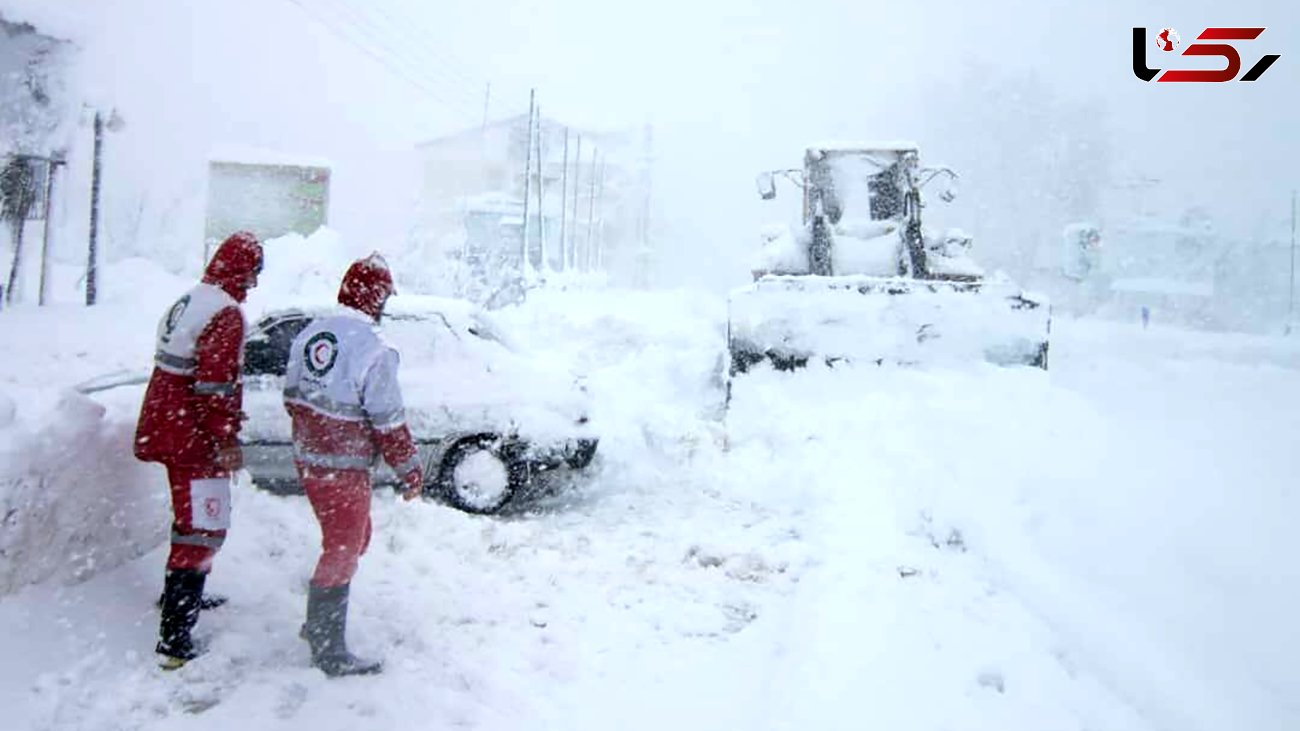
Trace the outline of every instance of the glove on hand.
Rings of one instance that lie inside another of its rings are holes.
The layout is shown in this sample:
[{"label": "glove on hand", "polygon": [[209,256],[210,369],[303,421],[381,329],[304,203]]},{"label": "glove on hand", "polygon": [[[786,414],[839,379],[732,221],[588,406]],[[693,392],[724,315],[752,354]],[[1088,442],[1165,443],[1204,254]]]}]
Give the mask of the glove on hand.
[{"label": "glove on hand", "polygon": [[402,493],[403,499],[407,501],[413,500],[422,494],[424,486],[424,480],[422,470],[418,467],[407,473],[402,479],[407,488]]},{"label": "glove on hand", "polygon": [[218,467],[224,470],[231,472],[237,471],[243,467],[243,460],[241,447],[237,445],[232,445],[218,448],[215,458],[215,462]]}]

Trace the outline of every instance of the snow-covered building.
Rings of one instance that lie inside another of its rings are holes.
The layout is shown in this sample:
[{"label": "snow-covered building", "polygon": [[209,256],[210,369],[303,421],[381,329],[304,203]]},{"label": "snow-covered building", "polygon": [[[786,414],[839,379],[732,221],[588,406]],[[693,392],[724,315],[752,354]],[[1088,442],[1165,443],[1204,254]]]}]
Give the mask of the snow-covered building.
[{"label": "snow-covered building", "polygon": [[[526,113],[417,144],[422,173],[417,211],[419,255],[439,272],[433,287],[480,300],[504,284],[530,272],[612,272],[640,253],[646,229],[644,201],[649,194],[648,134],[596,132],[577,129],[543,116],[531,125]],[[523,258],[525,237],[529,257]]]},{"label": "snow-covered building", "polygon": [[205,226],[205,260],[218,243],[235,231],[248,230],[265,240],[293,233],[306,237],[328,223],[331,163],[324,159],[289,155],[274,151],[245,148],[215,150],[210,156],[207,185],[207,206]]},{"label": "snow-covered building", "polygon": [[1035,286],[1050,291],[1055,306],[1076,314],[1096,313],[1130,321],[1138,321],[1144,308],[1156,319],[1195,327],[1220,328],[1228,325],[1223,315],[1225,305],[1224,264],[1227,249],[1208,217],[1193,208],[1175,220],[1143,214],[1102,224],[1076,223],[1063,227],[1061,242],[1042,245],[1035,260]]},{"label": "snow-covered building", "polygon": [[1216,266],[1221,254],[1219,242],[1209,221],[1186,213],[1177,223],[1150,218],[1141,218],[1117,224],[1107,230],[1100,260],[1102,272],[1109,282],[1109,301],[1104,309],[1109,315],[1129,320],[1137,320],[1145,306],[1154,318],[1201,327],[1212,327],[1214,323]]},{"label": "snow-covered building", "polygon": [[1213,281],[1191,281],[1160,277],[1133,277],[1113,280],[1110,284],[1110,299],[1106,307],[1108,314],[1122,319],[1134,321],[1140,318],[1144,309],[1157,319],[1167,318],[1180,323],[1207,325],[1212,322],[1215,290]]}]

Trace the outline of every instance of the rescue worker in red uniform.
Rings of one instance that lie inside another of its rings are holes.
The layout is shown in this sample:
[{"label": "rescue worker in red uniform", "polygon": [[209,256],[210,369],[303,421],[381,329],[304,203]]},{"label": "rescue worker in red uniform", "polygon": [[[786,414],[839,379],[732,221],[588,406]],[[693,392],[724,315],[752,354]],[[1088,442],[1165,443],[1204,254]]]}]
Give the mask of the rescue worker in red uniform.
[{"label": "rescue worker in red uniform", "polygon": [[423,474],[414,443],[404,420],[403,402],[397,379],[399,356],[376,332],[386,301],[395,292],[391,271],[378,253],[351,264],[338,291],[339,312],[315,320],[297,336],[290,348],[283,398],[292,421],[295,461],[300,479],[321,528],[323,549],[310,582],[306,619],[301,635],[310,643],[313,664],[329,676],[379,673],[383,663],[361,659],[349,653],[345,641],[349,586],[370,540],[371,465],[381,456],[405,485],[403,498],[413,500],[423,490]]},{"label": "rescue worker in red uniform", "polygon": [[160,607],[160,639],[156,647],[164,668],[175,669],[198,654],[190,635],[201,610],[219,605],[224,599],[203,597],[204,586],[215,555],[225,540],[230,514],[230,485],[233,473],[243,466],[238,437],[241,424],[242,391],[241,374],[246,323],[240,306],[250,289],[256,286],[263,262],[262,245],[252,233],[240,232],[230,236],[216,249],[200,283],[178,299],[165,313],[158,325],[154,367],[140,411],[134,442],[134,454],[139,460],[162,463],[167,469],[173,513],[170,554],[167,561]]}]

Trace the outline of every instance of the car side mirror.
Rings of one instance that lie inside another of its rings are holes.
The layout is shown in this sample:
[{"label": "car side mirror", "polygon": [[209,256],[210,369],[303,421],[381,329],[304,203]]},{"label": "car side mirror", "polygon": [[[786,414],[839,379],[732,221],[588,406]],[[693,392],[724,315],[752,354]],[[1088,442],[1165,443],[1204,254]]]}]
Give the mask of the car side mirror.
[{"label": "car side mirror", "polygon": [[761,198],[764,200],[770,200],[776,197],[776,191],[774,177],[771,172],[765,172],[759,174],[756,178],[756,185]]},{"label": "car side mirror", "polygon": [[948,168],[940,167],[927,168],[921,172],[928,175],[918,186],[923,188],[939,178],[934,191],[938,198],[946,203],[951,203],[957,196],[957,186],[958,174]]}]

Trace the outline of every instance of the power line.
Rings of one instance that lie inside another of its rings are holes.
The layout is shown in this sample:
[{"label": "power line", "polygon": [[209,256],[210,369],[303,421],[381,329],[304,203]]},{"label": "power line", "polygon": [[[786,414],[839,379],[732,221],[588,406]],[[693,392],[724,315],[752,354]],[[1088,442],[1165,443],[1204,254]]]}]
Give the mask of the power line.
[{"label": "power line", "polygon": [[[383,2],[367,6],[409,40],[419,49],[437,62],[438,67],[465,84],[476,93],[490,80],[486,78],[479,82],[477,74],[459,71],[470,65],[450,51],[441,49],[420,36],[420,27],[425,24],[411,17],[406,13],[400,13],[402,17],[398,17],[386,10]],[[527,89],[511,84],[502,84],[498,80],[495,84],[499,87],[506,86],[508,91],[522,98],[527,95]]]},{"label": "power line", "polygon": [[[442,78],[466,90],[473,95],[479,94],[487,80],[479,81],[469,74],[461,70],[465,65],[458,60],[454,61],[435,51],[433,46],[426,38],[422,38],[414,27],[415,21],[410,19],[397,19],[381,6],[377,4],[355,9],[367,17],[375,28],[401,41],[404,48],[412,52],[412,55],[430,61],[429,68],[438,71]],[[346,0],[340,0],[346,4],[352,5]]]},{"label": "power line", "polygon": [[323,16],[312,11],[300,0],[288,0],[339,38],[363,53],[397,76],[421,91],[431,98],[445,105],[456,108],[459,112],[466,113],[472,119],[477,118],[477,112],[468,113],[462,102],[453,102],[445,97],[426,82],[421,80],[399,67],[395,66],[391,60],[342,30],[339,24],[325,20]]},{"label": "power line", "polygon": [[[410,66],[438,74],[439,78],[457,85],[477,108],[486,100],[489,86],[492,90],[491,100],[498,102],[503,98],[515,100],[504,105],[510,114],[523,114],[523,99],[530,91],[510,82],[503,83],[483,76],[482,81],[477,80],[477,73],[464,71],[468,64],[450,52],[436,50],[437,46],[422,35],[427,32],[427,26],[407,13],[391,13],[383,3],[367,6],[378,19],[363,11],[348,0],[336,0],[342,4],[348,4],[359,14],[365,16],[368,27],[388,40],[380,41],[391,48],[400,45]],[[393,42],[399,35],[402,42]]]},{"label": "power line", "polygon": [[413,63],[384,36],[358,21],[351,8],[321,0],[314,0],[313,5],[319,10],[318,17],[328,17],[387,60],[387,66],[419,82],[427,93],[467,116],[478,106],[476,101],[471,102],[457,89],[447,89],[445,85],[420,70],[420,64]]},{"label": "power line", "polygon": [[388,55],[402,64],[407,71],[427,82],[439,85],[446,91],[453,94],[473,108],[477,107],[480,92],[472,89],[467,92],[463,86],[454,81],[452,88],[446,88],[445,83],[449,79],[444,75],[441,79],[437,79],[431,74],[429,65],[418,60],[413,60],[409,52],[405,47],[393,42],[391,35],[376,26],[366,15],[343,0],[326,4],[321,0],[317,0],[317,6],[332,7],[342,20],[386,51]]}]

